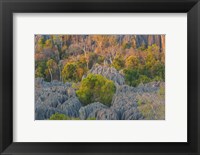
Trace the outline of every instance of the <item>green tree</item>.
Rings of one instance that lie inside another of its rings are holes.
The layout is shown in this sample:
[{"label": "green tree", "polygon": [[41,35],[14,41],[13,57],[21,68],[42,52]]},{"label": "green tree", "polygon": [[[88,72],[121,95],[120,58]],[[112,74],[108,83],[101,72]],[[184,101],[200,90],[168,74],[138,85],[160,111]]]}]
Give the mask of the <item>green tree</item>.
[{"label": "green tree", "polygon": [[147,48],[144,42],[143,41],[142,45],[137,49],[143,51]]},{"label": "green tree", "polygon": [[125,62],[122,57],[117,57],[113,60],[112,65],[113,67],[118,70],[123,69],[125,65]]},{"label": "green tree", "polygon": [[64,82],[69,81],[77,81],[76,73],[77,67],[78,66],[74,63],[67,63],[64,67],[62,71],[62,77],[64,81]]},{"label": "green tree", "polygon": [[126,83],[131,86],[137,86],[138,85],[138,81],[137,81],[139,77],[140,74],[138,70],[136,69],[126,69],[124,70]]},{"label": "green tree", "polygon": [[47,67],[51,78],[51,82],[53,79],[53,73],[55,73],[57,68],[57,64],[53,59],[49,59],[46,64]]},{"label": "green tree", "polygon": [[112,98],[114,94],[116,89],[114,84],[113,81],[107,79],[101,75],[95,74],[89,74],[86,78],[82,80],[80,86],[79,90],[76,91],[76,93],[81,102],[85,105],[86,105],[90,103],[96,102],[100,102],[106,105],[110,106],[112,99]]},{"label": "green tree", "polygon": [[37,79],[37,77],[41,77],[45,79],[45,70],[47,67],[46,66],[46,62],[44,61],[40,61],[36,62],[35,76]]},{"label": "green tree", "polygon": [[52,48],[53,46],[53,41],[50,39],[49,39],[45,41],[45,47],[48,48]]},{"label": "green tree", "polygon": [[67,81],[72,82],[76,82],[81,81],[83,75],[87,72],[86,63],[85,61],[81,59],[82,60],[80,60],[76,62],[70,62],[65,65],[62,71],[62,78],[65,83]]},{"label": "green tree", "polygon": [[137,68],[140,62],[138,58],[139,57],[137,57],[133,55],[132,55],[127,58],[125,63],[127,68],[133,68],[131,69],[136,68]]},{"label": "green tree", "polygon": [[45,44],[45,40],[44,37],[41,37],[38,41],[38,45],[43,48]]}]

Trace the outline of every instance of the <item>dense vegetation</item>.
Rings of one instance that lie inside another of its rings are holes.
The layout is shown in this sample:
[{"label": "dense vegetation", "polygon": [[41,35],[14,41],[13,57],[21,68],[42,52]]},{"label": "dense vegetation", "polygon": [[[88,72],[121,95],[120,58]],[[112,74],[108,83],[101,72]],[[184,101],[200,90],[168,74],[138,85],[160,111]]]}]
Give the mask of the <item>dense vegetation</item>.
[{"label": "dense vegetation", "polygon": [[112,100],[112,98],[115,92],[115,86],[113,81],[107,79],[101,75],[99,75],[89,74],[86,78],[81,81],[80,87],[77,91],[76,93],[82,103],[86,105],[90,103],[96,102],[100,102],[106,105],[110,106],[110,104]]},{"label": "dense vegetation", "polygon": [[84,74],[96,64],[111,66],[120,71],[120,73],[124,74],[127,84],[132,86],[136,86],[141,83],[147,83],[153,81],[164,81],[165,73],[165,51],[155,44],[153,44],[150,46],[143,44],[139,47],[136,47],[134,36],[112,35],[45,35],[41,36],[36,36],[35,57],[35,77],[43,77],[46,81],[59,80],[65,82],[80,82]]}]

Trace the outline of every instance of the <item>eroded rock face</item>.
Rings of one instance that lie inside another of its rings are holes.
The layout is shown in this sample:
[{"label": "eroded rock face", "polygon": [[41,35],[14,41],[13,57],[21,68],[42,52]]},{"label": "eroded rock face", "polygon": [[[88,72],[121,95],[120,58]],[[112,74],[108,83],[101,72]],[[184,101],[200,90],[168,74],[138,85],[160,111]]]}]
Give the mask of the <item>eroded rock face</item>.
[{"label": "eroded rock face", "polygon": [[109,108],[104,108],[106,109],[102,109],[97,112],[97,114],[96,119],[99,120],[119,120],[120,119],[118,114],[116,110]]},{"label": "eroded rock face", "polygon": [[40,78],[36,78],[35,81],[36,86],[35,89],[35,107],[36,105],[35,112],[35,119],[49,119],[51,115],[56,113],[56,112],[60,113],[65,114],[70,117],[79,117],[79,109],[81,108],[81,104],[77,97],[76,97],[74,89],[72,88],[70,83],[66,83],[64,84],[58,81],[46,82],[42,79]]},{"label": "eroded rock face", "polygon": [[116,84],[121,85],[125,84],[125,80],[123,75],[118,72],[115,68],[111,67],[104,66],[98,65],[94,65],[90,71],[88,72],[94,74],[99,74],[111,80]]},{"label": "eroded rock face", "polygon": [[80,119],[84,120],[85,119],[92,118],[96,118],[97,116],[97,112],[101,110],[102,109],[104,109],[109,108],[103,104],[99,102],[95,102],[93,103],[86,105],[88,106],[81,107],[79,111],[79,115]]},{"label": "eroded rock face", "polygon": [[136,120],[141,119],[142,119],[142,116],[138,110],[138,101],[143,100],[146,98],[146,102],[156,102],[153,100],[157,99],[158,104],[164,104],[164,100],[160,100],[157,92],[159,91],[160,86],[164,85],[164,83],[158,82],[153,82],[146,84],[142,84],[137,87],[133,87],[126,85],[124,85],[118,86],[112,102],[110,108],[114,109],[118,114],[119,119],[125,120],[132,119]]},{"label": "eroded rock face", "polygon": [[110,108],[102,103],[97,102],[93,103],[83,106],[77,97],[75,91],[72,87],[70,83],[66,83],[64,84],[58,81],[46,82],[42,79],[38,78],[35,82],[36,86],[35,89],[35,120],[44,120],[49,119],[52,114],[59,113],[64,114],[70,117],[78,118],[82,120],[90,119],[94,118],[98,120],[136,120],[145,119],[139,110],[139,106],[138,103],[145,105],[147,103],[151,104],[152,107],[158,107],[165,104],[164,98],[159,95],[159,91],[160,87],[164,87],[165,83],[163,82],[153,82],[146,84],[141,84],[137,87],[133,87],[126,85],[118,85],[116,88],[116,92],[114,96]]},{"label": "eroded rock face", "polygon": [[35,120],[45,120],[50,118],[50,116],[56,113],[60,113],[63,114],[63,111],[59,110],[55,108],[44,105],[37,105],[35,108]]},{"label": "eroded rock face", "polygon": [[101,103],[97,102],[90,104],[81,108],[79,111],[79,115],[82,120],[93,118],[95,118],[97,120],[119,120],[119,117],[117,111],[108,107]]},{"label": "eroded rock face", "polygon": [[147,47],[152,45],[155,44],[160,48],[160,51],[164,51],[165,49],[165,35],[136,35],[135,37],[136,43],[136,47],[138,48],[143,45],[145,45]]},{"label": "eroded rock face", "polygon": [[126,110],[123,114],[121,118],[123,120],[139,120],[143,118],[143,116],[142,115],[136,107],[131,107],[131,108]]},{"label": "eroded rock face", "polygon": [[79,117],[79,109],[81,108],[81,104],[79,100],[75,97],[72,97],[70,98],[63,103],[64,104],[59,104],[57,108],[60,110],[62,110],[64,113],[65,114],[70,117]]}]

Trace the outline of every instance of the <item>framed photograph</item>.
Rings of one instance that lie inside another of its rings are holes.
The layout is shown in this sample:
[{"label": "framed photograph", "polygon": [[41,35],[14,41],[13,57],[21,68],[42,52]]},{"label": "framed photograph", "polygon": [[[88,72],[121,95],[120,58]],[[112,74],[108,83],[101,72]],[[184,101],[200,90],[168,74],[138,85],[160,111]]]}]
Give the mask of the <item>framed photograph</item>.
[{"label": "framed photograph", "polygon": [[107,1],[101,0],[88,1],[54,0],[0,0],[0,86],[0,148],[1,154],[129,154],[200,154],[200,127],[199,82],[200,73],[199,68],[199,29],[200,23],[199,15],[200,3],[196,0],[179,0],[175,1],[167,0],[139,0],[129,0],[125,1],[119,0],[111,0]]}]

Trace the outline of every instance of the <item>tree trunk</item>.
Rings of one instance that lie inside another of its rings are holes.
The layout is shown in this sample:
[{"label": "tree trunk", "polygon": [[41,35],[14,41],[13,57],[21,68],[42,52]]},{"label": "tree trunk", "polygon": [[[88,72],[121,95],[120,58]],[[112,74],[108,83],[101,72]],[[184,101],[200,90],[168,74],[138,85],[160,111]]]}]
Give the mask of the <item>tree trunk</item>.
[{"label": "tree trunk", "polygon": [[61,68],[62,67],[58,66],[60,75],[60,81],[63,82],[62,79]]},{"label": "tree trunk", "polygon": [[51,79],[51,83],[52,81],[52,73],[50,68],[49,71]]},{"label": "tree trunk", "polygon": [[106,64],[105,59],[104,61],[104,67]]},{"label": "tree trunk", "polygon": [[84,43],[84,50],[83,48],[85,58],[87,63],[87,69],[89,69],[88,64],[89,64],[89,60],[87,60],[87,54],[86,49],[86,45]]},{"label": "tree trunk", "polygon": [[111,56],[109,59],[111,64],[112,64],[112,61]]}]

